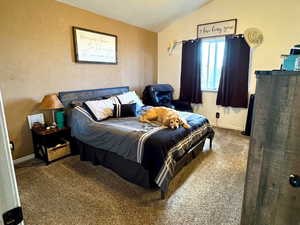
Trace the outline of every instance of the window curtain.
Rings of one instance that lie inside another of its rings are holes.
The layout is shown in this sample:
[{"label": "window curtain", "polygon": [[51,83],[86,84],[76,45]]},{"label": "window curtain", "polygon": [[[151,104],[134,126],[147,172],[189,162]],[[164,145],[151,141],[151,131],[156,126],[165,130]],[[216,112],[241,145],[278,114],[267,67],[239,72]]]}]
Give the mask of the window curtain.
[{"label": "window curtain", "polygon": [[217,98],[217,105],[228,107],[228,106],[235,107],[247,108],[248,104],[248,81],[249,67],[250,49],[243,37],[241,35],[237,36],[227,36],[226,38],[224,54],[224,58],[222,71],[219,86]]},{"label": "window curtain", "polygon": [[191,103],[202,103],[201,80],[201,39],[196,39],[198,40],[183,41],[182,52],[181,78],[180,93],[180,97],[179,99],[183,101],[187,101]]}]

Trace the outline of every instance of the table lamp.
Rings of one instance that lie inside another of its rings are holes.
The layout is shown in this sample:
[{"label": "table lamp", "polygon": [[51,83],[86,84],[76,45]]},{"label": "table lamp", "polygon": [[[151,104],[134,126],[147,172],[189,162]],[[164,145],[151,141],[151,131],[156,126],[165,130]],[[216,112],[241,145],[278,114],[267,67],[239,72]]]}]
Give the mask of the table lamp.
[{"label": "table lamp", "polygon": [[53,126],[54,125],[57,123],[55,123],[54,110],[56,109],[60,109],[65,107],[63,105],[57,96],[56,94],[45,95],[39,107],[40,109],[45,110],[51,110]]}]

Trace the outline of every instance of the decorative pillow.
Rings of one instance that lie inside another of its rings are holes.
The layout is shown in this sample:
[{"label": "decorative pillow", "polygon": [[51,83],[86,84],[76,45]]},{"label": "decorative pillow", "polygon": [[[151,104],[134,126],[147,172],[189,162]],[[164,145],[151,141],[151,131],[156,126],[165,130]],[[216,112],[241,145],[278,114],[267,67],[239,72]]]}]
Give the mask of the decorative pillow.
[{"label": "decorative pillow", "polygon": [[136,117],[137,115],[137,110],[136,108],[137,104],[135,103],[131,104],[114,104],[113,117],[119,118],[120,117]]},{"label": "decorative pillow", "polygon": [[111,98],[103,100],[87,101],[86,100],[85,104],[96,121],[100,121],[105,119],[113,115],[114,104],[119,104],[119,102],[117,98],[115,97],[111,97]]},{"label": "decorative pillow", "polygon": [[144,105],[139,97],[135,92],[136,91],[131,91],[120,95],[117,95],[117,97],[120,101],[121,104],[126,104],[135,103],[140,107],[144,106]]}]

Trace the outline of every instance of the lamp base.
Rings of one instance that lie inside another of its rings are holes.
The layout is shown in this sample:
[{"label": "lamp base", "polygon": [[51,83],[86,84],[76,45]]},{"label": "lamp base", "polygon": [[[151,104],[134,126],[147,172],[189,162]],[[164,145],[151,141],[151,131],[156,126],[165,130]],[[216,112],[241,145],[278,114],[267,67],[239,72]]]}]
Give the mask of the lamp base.
[{"label": "lamp base", "polygon": [[48,125],[47,123],[47,128],[45,129],[49,129],[56,128],[57,127],[56,120],[55,122],[54,110],[51,110],[51,121],[49,121]]}]

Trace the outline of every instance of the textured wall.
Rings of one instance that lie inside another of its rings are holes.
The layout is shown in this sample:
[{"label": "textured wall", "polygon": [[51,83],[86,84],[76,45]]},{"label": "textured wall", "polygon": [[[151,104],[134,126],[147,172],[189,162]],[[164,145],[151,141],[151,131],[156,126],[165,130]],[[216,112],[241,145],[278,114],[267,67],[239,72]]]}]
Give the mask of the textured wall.
[{"label": "textured wall", "polygon": [[[133,89],[141,91],[145,85],[156,81],[157,65],[157,34],[143,29],[110,19],[51,0],[0,0],[0,47],[1,51],[0,58],[0,74],[1,80],[0,87],[4,96],[5,108],[10,138],[16,143],[14,158],[17,158],[32,153],[32,143],[27,121],[27,115],[38,112],[37,107],[43,96],[47,94],[67,90],[86,89],[128,85]],[[74,63],[74,58],[71,26],[76,26],[118,35],[118,65],[106,65],[80,64]]]},{"label": "textured wall", "polygon": [[[214,0],[192,13],[183,18],[177,20],[158,34],[158,81],[164,83],[171,83],[175,88],[178,95],[180,84],[181,58],[181,46],[177,47],[173,56],[169,56],[167,52],[168,42],[172,40],[183,40],[196,38],[196,28],[197,24],[236,18],[238,19],[237,30],[238,33],[243,33],[247,28],[254,27],[261,29],[264,34],[265,39],[263,44],[255,50],[253,54],[252,69],[250,76],[250,88],[249,92],[253,93],[255,89],[255,81],[254,70],[266,70],[279,69],[281,62],[280,55],[289,53],[289,49],[294,45],[299,43],[300,29],[297,29],[295,21],[299,20],[297,14],[293,12],[300,7],[300,1],[296,0],[285,1],[279,0],[268,1],[254,0],[250,1],[240,0]],[[218,121],[218,126],[242,130],[244,129],[247,114],[247,110],[238,108],[220,107],[216,107],[216,93],[212,92],[204,92],[203,99],[204,104],[196,106],[196,111],[208,117],[212,123],[216,124],[215,112],[221,112],[221,117]]]}]

